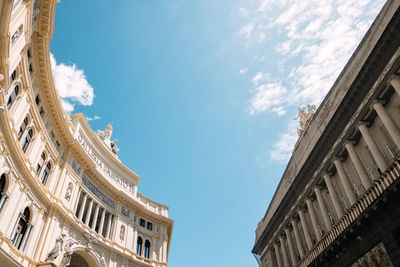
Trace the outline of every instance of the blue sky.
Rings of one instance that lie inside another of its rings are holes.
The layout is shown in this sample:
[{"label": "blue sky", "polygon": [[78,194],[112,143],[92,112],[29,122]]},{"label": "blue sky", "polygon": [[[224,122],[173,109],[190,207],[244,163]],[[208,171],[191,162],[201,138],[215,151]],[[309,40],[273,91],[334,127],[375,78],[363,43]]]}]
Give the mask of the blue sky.
[{"label": "blue sky", "polygon": [[236,0],[166,1],[158,0],[80,1],[64,0],[57,6],[54,36],[51,45],[53,71],[57,87],[67,113],[84,112],[94,130],[103,129],[108,122],[114,122],[114,138],[118,139],[121,160],[141,177],[139,192],[170,207],[170,217],[175,221],[168,266],[175,267],[249,267],[257,265],[251,253],[256,225],[263,217],[284,169],[296,138],[296,123],[297,108],[311,103],[318,105],[331,86],[383,5],[383,0],[362,0],[354,1],[332,0],[317,1],[307,0]]}]

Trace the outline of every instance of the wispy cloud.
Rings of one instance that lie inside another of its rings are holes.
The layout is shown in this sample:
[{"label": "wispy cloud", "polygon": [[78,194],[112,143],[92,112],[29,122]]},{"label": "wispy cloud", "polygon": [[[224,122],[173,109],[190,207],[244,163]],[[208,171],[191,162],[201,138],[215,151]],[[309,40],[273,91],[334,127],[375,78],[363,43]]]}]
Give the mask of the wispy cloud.
[{"label": "wispy cloud", "polygon": [[67,113],[72,113],[76,104],[86,106],[90,106],[93,102],[94,94],[92,86],[88,82],[85,75],[83,70],[77,68],[75,64],[70,65],[66,65],[63,63],[57,64],[53,54],[50,54],[50,59],[54,78],[56,87],[61,98],[63,106]]},{"label": "wispy cloud", "polygon": [[102,119],[100,118],[102,117],[98,116],[94,115],[96,116],[90,117],[85,116],[86,120],[88,121],[97,120]]},{"label": "wispy cloud", "polygon": [[[274,60],[269,59],[268,68],[259,63],[259,71],[254,73],[251,82],[253,88],[248,110],[249,114],[253,115],[265,112],[271,112],[281,116],[285,114],[293,116],[297,107],[307,104],[319,104],[327,93],[379,11],[384,4],[385,0],[324,0],[320,1],[308,0],[284,0],[280,1],[268,0],[260,0],[256,6],[251,9],[246,6],[247,16],[243,21],[243,25],[239,30],[239,34],[244,37],[244,43],[247,47],[259,45],[260,40],[259,36],[270,37],[265,38],[264,49],[272,49],[276,52]],[[292,147],[296,138],[296,123],[289,123],[287,133],[281,134],[281,139],[274,146],[274,152],[270,154],[272,160],[286,163],[290,155],[288,147]],[[265,50],[255,54],[254,58],[262,58]],[[269,68],[269,72],[262,71]],[[275,69],[270,65],[275,64]]]}]

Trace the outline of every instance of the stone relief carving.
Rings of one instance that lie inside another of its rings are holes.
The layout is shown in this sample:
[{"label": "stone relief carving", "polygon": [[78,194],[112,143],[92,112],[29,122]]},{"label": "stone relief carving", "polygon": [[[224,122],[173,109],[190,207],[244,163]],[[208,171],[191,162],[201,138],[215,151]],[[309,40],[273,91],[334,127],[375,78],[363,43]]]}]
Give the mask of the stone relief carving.
[{"label": "stone relief carving", "polygon": [[[310,104],[306,107],[298,108],[298,115],[293,119],[295,120],[299,119],[300,125],[300,127],[297,131],[298,136],[301,136],[303,133],[305,129],[311,120],[311,119],[315,113],[316,109],[316,106],[314,105],[310,105]],[[306,113],[306,109],[307,107],[307,111]]]},{"label": "stone relief carving", "polygon": [[106,267],[107,265],[106,260],[104,256],[104,254],[101,250],[100,252],[97,252],[97,256],[99,259],[101,267]]},{"label": "stone relief carving", "polygon": [[66,241],[64,251],[64,255],[60,266],[69,266],[69,264],[70,264],[73,252],[73,246],[79,243],[79,242],[74,239],[73,237],[69,236],[67,240]]},{"label": "stone relief carving", "polygon": [[70,200],[73,188],[72,182],[71,184],[70,182],[66,191],[65,198],[68,202]]},{"label": "stone relief carving", "polygon": [[381,242],[378,245],[373,248],[359,259],[350,266],[353,267],[393,267],[393,264],[390,259],[389,255],[388,255],[384,246]]},{"label": "stone relief carving", "polygon": [[63,245],[64,239],[66,235],[64,234],[62,234],[56,239],[56,243],[52,250],[49,252],[45,261],[47,262],[49,261],[53,261],[58,257],[60,253],[63,249]]},{"label": "stone relief carving", "polygon": [[95,237],[91,235],[87,234],[84,235],[84,236],[87,242],[86,249],[87,252],[90,252],[92,250],[92,246],[95,240]]},{"label": "stone relief carving", "polygon": [[113,132],[113,123],[109,122],[103,131],[97,130],[97,132],[96,132],[98,136],[116,156],[119,151],[119,149],[116,144],[118,140],[116,139],[113,141],[111,141],[111,137]]}]

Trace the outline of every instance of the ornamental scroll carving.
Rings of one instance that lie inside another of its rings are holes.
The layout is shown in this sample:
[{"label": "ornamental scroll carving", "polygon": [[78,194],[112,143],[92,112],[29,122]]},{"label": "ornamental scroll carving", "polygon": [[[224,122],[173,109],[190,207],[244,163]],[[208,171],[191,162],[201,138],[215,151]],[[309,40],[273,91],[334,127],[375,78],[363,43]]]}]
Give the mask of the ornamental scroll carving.
[{"label": "ornamental scroll carving", "polygon": [[108,197],[97,187],[90,182],[88,178],[84,175],[82,177],[82,181],[85,186],[95,195],[104,203],[113,209],[115,209],[116,204],[115,203],[113,200]]}]

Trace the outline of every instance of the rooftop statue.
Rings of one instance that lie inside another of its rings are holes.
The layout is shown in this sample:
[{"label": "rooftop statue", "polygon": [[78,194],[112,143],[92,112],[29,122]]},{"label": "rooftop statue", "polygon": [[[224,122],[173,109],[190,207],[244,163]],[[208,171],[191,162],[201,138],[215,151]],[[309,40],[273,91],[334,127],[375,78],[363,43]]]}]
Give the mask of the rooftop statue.
[{"label": "rooftop statue", "polygon": [[[298,108],[298,115],[293,119],[295,120],[299,119],[300,124],[300,128],[296,130],[299,137],[302,135],[305,129],[311,120],[316,110],[316,106],[314,105],[310,105],[310,104],[306,107]],[[306,109],[307,107],[307,112],[305,111]]]},{"label": "rooftop statue", "polygon": [[107,124],[107,125],[103,131],[97,130],[96,132],[98,136],[106,145],[116,156],[119,150],[119,149],[116,144],[117,140],[116,138],[114,141],[112,141],[110,140],[113,132],[113,123],[111,122]]}]

